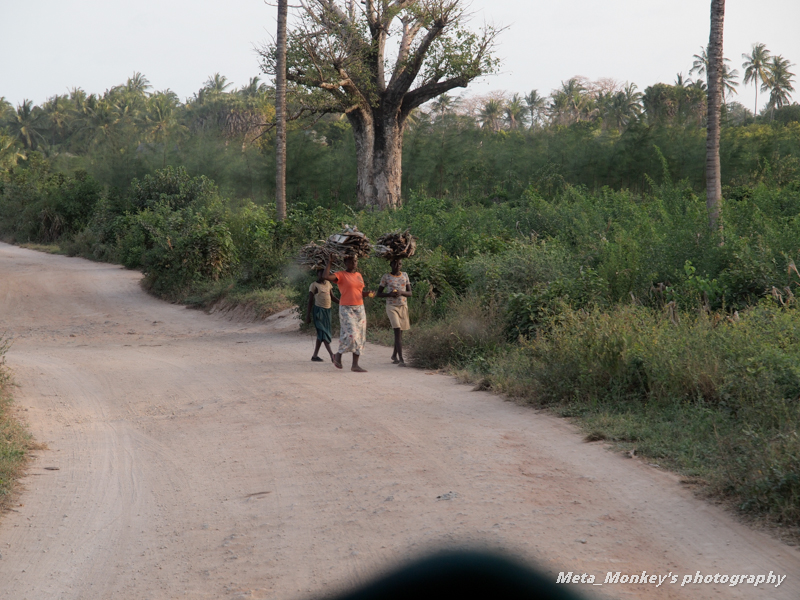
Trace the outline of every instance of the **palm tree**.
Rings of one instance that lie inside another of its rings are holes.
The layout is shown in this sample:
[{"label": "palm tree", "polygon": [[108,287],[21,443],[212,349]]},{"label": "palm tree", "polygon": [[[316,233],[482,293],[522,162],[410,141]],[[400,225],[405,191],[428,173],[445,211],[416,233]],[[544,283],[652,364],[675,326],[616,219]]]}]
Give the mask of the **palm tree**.
[{"label": "palm tree", "polygon": [[738,94],[737,88],[739,85],[738,81],[739,73],[737,69],[730,69],[727,63],[731,61],[724,59],[722,70],[722,100],[723,104],[726,104],[727,93]]},{"label": "palm tree", "polygon": [[149,81],[145,76],[138,72],[134,72],[131,78],[128,79],[125,86],[125,90],[130,93],[135,94],[143,95],[147,93],[147,90],[152,88]]},{"label": "palm tree", "polygon": [[186,129],[178,121],[176,112],[180,103],[176,94],[170,90],[154,93],[148,100],[148,110],[144,119],[148,136],[156,143],[162,145],[162,168],[166,167],[167,138],[180,129]]},{"label": "palm tree", "polygon": [[585,88],[579,79],[574,77],[565,82],[562,81],[561,88],[554,91],[551,95],[551,103],[548,108],[552,119],[558,124],[563,125],[568,125],[579,120],[588,107],[589,99]]},{"label": "palm tree", "polygon": [[759,87],[763,85],[767,82],[769,71],[768,63],[770,58],[770,52],[763,43],[757,43],[752,46],[751,54],[741,54],[745,61],[742,65],[744,72],[744,76],[743,81],[745,85],[752,82],[754,83],[755,91],[755,102],[753,115],[757,115],[758,97]]},{"label": "palm tree", "polygon": [[56,137],[62,137],[69,121],[72,107],[67,96],[62,96],[56,95],[47,100],[42,106],[42,116],[44,121],[50,129],[50,142],[51,146],[55,146],[56,142]]},{"label": "palm tree", "polygon": [[711,0],[710,31],[708,50],[706,57],[705,70],[707,74],[708,95],[706,163],[707,207],[711,231],[721,230],[720,212],[721,208],[721,180],[719,146],[720,140],[720,124],[721,106],[724,87],[723,82],[724,65],[723,50],[723,31],[725,0]]},{"label": "palm tree", "polygon": [[692,67],[689,71],[689,74],[697,73],[698,75],[703,76],[707,73],[708,69],[708,57],[706,48],[701,47],[701,53],[693,55],[693,59]]},{"label": "palm tree", "polygon": [[278,0],[277,34],[276,39],[276,76],[275,80],[276,86],[276,207],[277,220],[282,221],[286,220],[286,127],[287,123],[286,110],[287,41],[287,30],[288,4],[287,0]]},{"label": "palm tree", "polygon": [[204,84],[203,89],[209,92],[216,93],[222,93],[233,84],[229,82],[226,77],[217,72],[210,76]]},{"label": "palm tree", "polygon": [[249,83],[241,88],[240,91],[241,94],[246,97],[254,97],[266,90],[266,84],[260,82],[260,78],[258,76],[250,78]]},{"label": "palm tree", "polygon": [[[605,98],[605,105],[606,117],[614,127],[621,131],[627,127],[641,115],[642,111],[642,93],[637,91],[637,86],[633,83],[628,83],[624,89],[613,94]],[[602,99],[598,97],[598,103],[602,103]]]},{"label": "palm tree", "polygon": [[0,96],[0,126],[8,118],[10,118],[13,112],[13,108],[12,105],[4,96]]},{"label": "palm tree", "polygon": [[523,103],[523,101],[519,94],[514,94],[509,102],[505,105],[505,119],[508,124],[510,130],[515,130],[524,124],[526,108]]},{"label": "palm tree", "polygon": [[36,149],[39,141],[44,140],[41,131],[40,113],[31,100],[24,99],[22,103],[12,113],[7,125],[9,130],[23,145],[27,149],[32,150]]},{"label": "palm tree", "polygon": [[451,96],[445,93],[435,98],[431,104],[433,111],[437,115],[436,119],[444,119],[445,115],[454,109],[460,101],[459,99],[455,99]]},{"label": "palm tree", "polygon": [[[738,87],[738,70],[734,69],[731,70],[728,65],[731,61],[727,58],[723,58],[722,69],[722,103],[725,104],[726,92],[737,93],[736,87]],[[702,77],[708,73],[708,55],[705,48],[701,48],[701,53],[693,55],[694,60],[692,67],[689,72],[691,74],[695,72]]]},{"label": "palm tree", "polygon": [[790,103],[790,97],[795,88],[792,86],[794,74],[788,70],[794,65],[780,55],[774,55],[768,65],[769,72],[767,80],[762,86],[762,91],[770,91],[770,97],[768,105],[770,107],[772,116],[774,119],[774,110]]},{"label": "palm tree", "polygon": [[[0,130],[0,171],[6,170],[15,166],[20,159],[25,160],[25,155],[19,149],[17,140],[13,137]],[[0,98],[0,103],[4,102],[4,98]],[[0,106],[0,112],[2,112],[2,106]]]},{"label": "palm tree", "polygon": [[546,105],[546,98],[540,96],[537,90],[532,90],[529,94],[524,97],[530,116],[530,126],[532,130],[535,125],[540,120]]},{"label": "palm tree", "polygon": [[490,129],[495,132],[500,131],[500,120],[502,115],[503,109],[501,102],[495,99],[489,99],[480,110],[479,117],[483,128]]}]

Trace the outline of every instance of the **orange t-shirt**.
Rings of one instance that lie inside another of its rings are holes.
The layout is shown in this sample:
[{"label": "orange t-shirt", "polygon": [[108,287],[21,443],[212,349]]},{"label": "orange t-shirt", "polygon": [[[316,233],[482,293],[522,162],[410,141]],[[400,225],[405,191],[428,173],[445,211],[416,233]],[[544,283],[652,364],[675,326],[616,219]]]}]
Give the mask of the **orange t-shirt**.
[{"label": "orange t-shirt", "polygon": [[359,305],[363,305],[363,301],[362,292],[365,286],[362,276],[359,272],[350,273],[346,271],[340,271],[335,274],[340,292],[340,305],[347,305],[352,306]]}]

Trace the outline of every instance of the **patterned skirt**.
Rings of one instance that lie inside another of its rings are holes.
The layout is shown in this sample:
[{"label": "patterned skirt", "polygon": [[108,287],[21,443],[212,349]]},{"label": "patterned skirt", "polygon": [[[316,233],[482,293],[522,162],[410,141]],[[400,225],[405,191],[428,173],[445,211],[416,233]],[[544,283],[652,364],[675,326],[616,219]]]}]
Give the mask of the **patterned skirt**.
[{"label": "patterned skirt", "polygon": [[343,354],[349,352],[360,355],[366,340],[366,317],[365,310],[363,305],[339,305],[340,327],[340,342],[338,353]]}]

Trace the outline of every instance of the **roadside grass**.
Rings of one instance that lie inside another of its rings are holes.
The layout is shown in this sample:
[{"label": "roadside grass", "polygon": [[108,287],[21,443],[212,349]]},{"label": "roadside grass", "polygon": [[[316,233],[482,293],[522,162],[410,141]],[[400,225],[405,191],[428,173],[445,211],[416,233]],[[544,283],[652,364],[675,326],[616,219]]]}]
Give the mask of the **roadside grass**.
[{"label": "roadside grass", "polygon": [[20,247],[37,251],[58,255],[68,255],[68,252],[62,248],[58,243],[34,243],[30,242],[28,243],[23,243],[19,244]]},{"label": "roadside grass", "polygon": [[14,416],[12,407],[13,403],[10,391],[10,376],[4,363],[4,356],[10,344],[7,339],[0,338],[0,510],[6,509],[12,498],[19,478],[27,461],[27,452],[33,448],[31,438],[22,425]]},{"label": "roadside grass", "polygon": [[795,309],[764,302],[741,313],[740,319],[718,319],[706,314],[681,314],[677,323],[659,311],[637,306],[618,306],[608,310],[566,310],[536,337],[500,347],[489,360],[463,362],[457,374],[464,380],[477,383],[476,389],[489,389],[574,420],[586,433],[587,442],[603,440],[705,484],[707,493],[730,502],[749,516],[795,528],[800,521],[800,319]]},{"label": "roadside grass", "polygon": [[[201,282],[164,298],[196,308],[206,310],[223,311],[240,310],[242,315],[254,319],[263,319],[286,310],[296,307],[298,303],[295,290],[287,286],[278,286],[266,288],[242,284],[233,279]],[[143,284],[147,289],[147,278]]]}]

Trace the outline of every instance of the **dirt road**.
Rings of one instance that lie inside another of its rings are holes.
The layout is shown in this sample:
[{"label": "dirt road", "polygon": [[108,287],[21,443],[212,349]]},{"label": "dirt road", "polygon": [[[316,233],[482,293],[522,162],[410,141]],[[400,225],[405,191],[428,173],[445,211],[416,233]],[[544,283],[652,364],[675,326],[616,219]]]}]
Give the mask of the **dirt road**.
[{"label": "dirt road", "polygon": [[[694,498],[672,475],[609,451],[601,444],[586,444],[568,423],[455,383],[450,377],[390,366],[387,348],[369,347],[362,361],[369,374],[336,371],[329,363],[310,363],[311,338],[297,333],[290,317],[251,325],[161,302],[140,291],[139,274],[111,265],[45,254],[0,244],[0,329],[15,337],[8,359],[19,387],[15,394],[36,439],[47,444],[31,464],[19,506],[0,520],[0,599],[306,598],[354,584],[432,548],[467,546],[502,550],[549,570],[594,574],[602,583],[606,573],[678,575],[678,583],[573,585],[590,597],[800,599],[800,553],[740,524],[717,508]],[[680,584],[684,574],[775,574],[788,575],[781,585]]]}]

